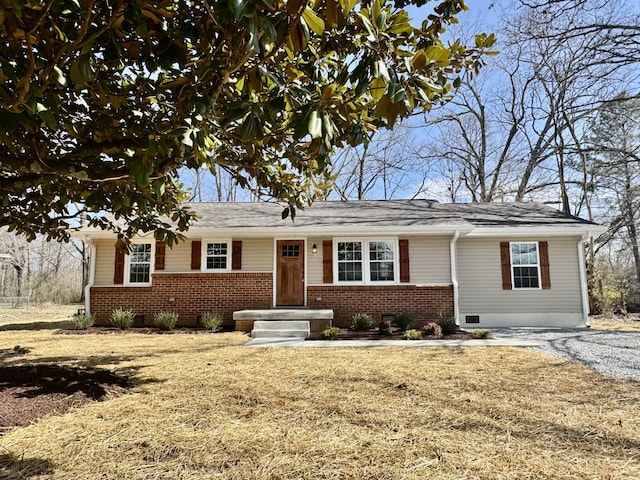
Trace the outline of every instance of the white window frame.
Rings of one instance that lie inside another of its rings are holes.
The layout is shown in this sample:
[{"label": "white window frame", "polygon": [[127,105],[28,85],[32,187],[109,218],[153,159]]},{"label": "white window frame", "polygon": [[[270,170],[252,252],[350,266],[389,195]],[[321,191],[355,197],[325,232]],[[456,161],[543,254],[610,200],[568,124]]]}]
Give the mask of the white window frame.
[{"label": "white window frame", "polygon": [[[336,237],[332,239],[333,261],[333,283],[337,285],[394,285],[399,283],[399,246],[397,237]],[[344,242],[361,242],[363,246],[362,251],[362,261],[363,265],[362,272],[363,279],[360,281],[339,281],[338,243]],[[369,246],[371,242],[391,242],[393,246],[393,259],[394,279],[391,281],[370,281],[371,269],[370,251]]]},{"label": "white window frame", "polygon": [[[231,270],[232,252],[232,240],[228,238],[212,238],[208,239],[203,239],[201,249],[201,271],[206,272],[228,272]],[[226,268],[207,268],[207,245],[211,243],[227,243]]]},{"label": "white window frame", "polygon": [[147,286],[151,285],[152,281],[152,276],[154,272],[155,266],[155,241],[132,241],[132,246],[146,245],[150,245],[149,277],[148,282],[132,282],[130,277],[131,271],[131,264],[132,254],[131,252],[125,256],[126,260],[125,262],[124,283],[125,285],[136,286]]},{"label": "white window frame", "polygon": [[[509,248],[512,289],[515,290],[540,290],[542,287],[541,271],[540,262],[540,247],[539,242],[535,241],[521,241],[517,242],[509,242]],[[536,258],[537,262],[534,264],[513,264],[513,254],[512,245],[522,245],[524,244],[531,244],[535,245],[536,249]],[[538,287],[517,287],[515,281],[515,274],[514,267],[536,267],[537,272]]]}]

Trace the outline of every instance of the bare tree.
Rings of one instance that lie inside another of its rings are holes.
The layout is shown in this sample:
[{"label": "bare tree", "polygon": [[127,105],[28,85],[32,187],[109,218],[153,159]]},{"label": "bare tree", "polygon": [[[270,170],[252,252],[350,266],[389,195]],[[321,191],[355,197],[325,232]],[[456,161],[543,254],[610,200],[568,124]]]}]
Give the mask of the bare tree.
[{"label": "bare tree", "polygon": [[421,164],[420,160],[416,156],[416,150],[420,148],[420,140],[414,135],[410,126],[404,125],[397,125],[393,130],[381,132],[372,140],[357,148],[347,147],[338,152],[332,161],[332,173],[335,177],[332,191],[334,196],[341,200],[378,198],[385,199],[413,196],[419,188],[415,186],[418,182],[416,175]]},{"label": "bare tree", "polygon": [[26,237],[7,232],[5,228],[0,233],[0,251],[7,254],[9,258],[3,262],[2,277],[2,284],[0,290],[0,296],[23,297],[28,297],[35,302],[70,303],[77,302],[81,299],[82,288],[86,281],[83,275],[83,258],[81,254],[83,247],[77,242],[63,243],[52,241],[39,237],[33,242],[27,242]]}]

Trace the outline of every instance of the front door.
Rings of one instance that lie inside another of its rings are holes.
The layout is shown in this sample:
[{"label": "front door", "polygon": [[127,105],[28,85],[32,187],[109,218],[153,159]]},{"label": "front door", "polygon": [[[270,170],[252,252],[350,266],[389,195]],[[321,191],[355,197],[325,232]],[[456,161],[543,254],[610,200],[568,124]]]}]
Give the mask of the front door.
[{"label": "front door", "polygon": [[281,306],[304,306],[304,240],[278,240],[276,245],[277,265],[276,292],[276,305]]}]

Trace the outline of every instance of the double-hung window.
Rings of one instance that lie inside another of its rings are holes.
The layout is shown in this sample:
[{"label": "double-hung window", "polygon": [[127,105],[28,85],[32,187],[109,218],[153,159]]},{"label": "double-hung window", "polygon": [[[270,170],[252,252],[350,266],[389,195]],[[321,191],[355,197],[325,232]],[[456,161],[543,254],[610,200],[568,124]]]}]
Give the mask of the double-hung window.
[{"label": "double-hung window", "polygon": [[225,240],[219,241],[209,241],[203,242],[203,250],[204,260],[203,264],[206,270],[217,270],[224,271],[228,270],[230,249],[230,242]]},{"label": "double-hung window", "polygon": [[151,282],[152,244],[150,243],[142,243],[140,244],[133,245],[132,250],[129,255],[129,259],[128,280],[130,284],[147,284]]},{"label": "double-hung window", "polygon": [[537,242],[531,242],[521,243],[512,242],[510,245],[513,286],[514,289],[536,289],[540,288],[540,266]]},{"label": "double-hung window", "polygon": [[337,272],[337,282],[375,284],[384,282],[389,283],[396,282],[397,241],[393,239],[356,239],[342,240],[335,240]]}]

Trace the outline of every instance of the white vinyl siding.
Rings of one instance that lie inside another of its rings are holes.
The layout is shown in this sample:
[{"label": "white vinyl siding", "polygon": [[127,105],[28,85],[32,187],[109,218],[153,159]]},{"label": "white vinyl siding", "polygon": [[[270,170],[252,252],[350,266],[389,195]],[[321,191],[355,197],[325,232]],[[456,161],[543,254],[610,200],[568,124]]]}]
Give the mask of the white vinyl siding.
[{"label": "white vinyl siding", "polygon": [[566,313],[578,313],[582,311],[577,245],[578,238],[539,238],[548,241],[551,282],[552,288],[548,290],[534,289],[502,290],[502,282],[500,248],[500,241],[496,239],[477,239],[470,238],[457,240],[457,262],[461,321],[464,325],[464,314],[473,315],[486,313],[507,314],[521,314],[543,312]]},{"label": "white vinyl siding", "polygon": [[273,252],[274,246],[272,238],[254,238],[250,239],[234,238],[234,240],[242,240],[242,271],[251,272],[273,272]]},{"label": "white vinyl siding", "polygon": [[[323,283],[323,240],[329,240],[325,238],[308,238],[306,244],[307,271],[306,272],[307,285],[319,285]],[[312,250],[313,244],[316,244],[317,250],[315,255]]]},{"label": "white vinyl siding", "polygon": [[165,267],[163,271],[169,273],[186,272],[190,271],[191,259],[191,240],[187,240],[173,245],[173,248],[166,247],[165,254]]},{"label": "white vinyl siding", "polygon": [[96,253],[95,274],[95,278],[94,285],[112,285],[114,278],[115,254],[115,247],[114,240],[96,240],[94,244]]},{"label": "white vinyl siding", "polygon": [[426,237],[408,237],[409,243],[410,279],[410,283],[415,284],[451,284],[450,257],[450,236],[428,236]]}]

